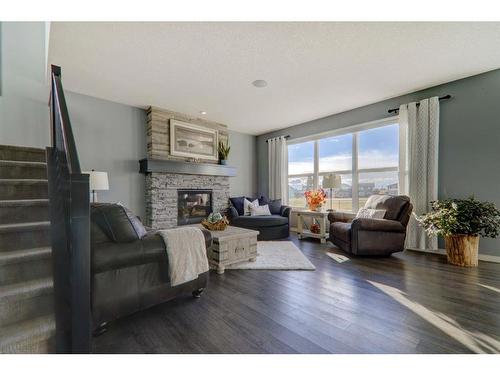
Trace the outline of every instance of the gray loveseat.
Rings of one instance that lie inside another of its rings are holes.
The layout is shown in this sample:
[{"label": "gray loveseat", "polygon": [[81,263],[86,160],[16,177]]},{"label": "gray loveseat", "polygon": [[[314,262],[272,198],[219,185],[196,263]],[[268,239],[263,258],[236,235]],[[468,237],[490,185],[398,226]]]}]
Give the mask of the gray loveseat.
[{"label": "gray loveseat", "polygon": [[228,210],[228,218],[231,225],[235,226],[259,231],[258,240],[272,240],[286,238],[289,236],[289,223],[291,208],[281,204],[281,200],[269,200],[265,197],[261,196],[260,198],[245,198],[251,201],[258,199],[260,205],[268,204],[271,214],[267,216],[245,216],[243,207],[244,197],[238,197],[230,198],[230,206]]},{"label": "gray loveseat", "polygon": [[364,208],[375,209],[382,209],[386,210],[385,215],[383,219],[362,218],[355,218],[355,214],[339,212],[333,212],[329,214],[330,227],[329,238],[331,242],[347,252],[358,255],[388,256],[395,252],[403,251],[406,235],[406,229],[413,207],[410,201],[409,197],[402,195],[398,196],[380,195],[373,195],[367,201]]}]

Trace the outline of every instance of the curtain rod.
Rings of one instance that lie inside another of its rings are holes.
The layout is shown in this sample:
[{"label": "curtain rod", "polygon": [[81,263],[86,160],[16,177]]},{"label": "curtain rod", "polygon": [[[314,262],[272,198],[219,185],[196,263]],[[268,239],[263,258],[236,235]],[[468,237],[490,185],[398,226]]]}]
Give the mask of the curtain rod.
[{"label": "curtain rod", "polygon": [[[447,94],[449,95],[447,95],[440,97],[439,96],[439,101],[444,100],[450,99],[451,97],[451,95]],[[390,109],[389,108],[388,113],[397,113],[399,110],[399,108],[392,108],[394,109]],[[420,103],[417,103],[417,107],[419,104]]]},{"label": "curtain rod", "polygon": [[[283,138],[287,139],[291,137],[290,135],[283,136],[285,137]],[[269,139],[265,141],[267,142],[265,143],[268,143]],[[277,136],[276,138],[278,138]]]}]

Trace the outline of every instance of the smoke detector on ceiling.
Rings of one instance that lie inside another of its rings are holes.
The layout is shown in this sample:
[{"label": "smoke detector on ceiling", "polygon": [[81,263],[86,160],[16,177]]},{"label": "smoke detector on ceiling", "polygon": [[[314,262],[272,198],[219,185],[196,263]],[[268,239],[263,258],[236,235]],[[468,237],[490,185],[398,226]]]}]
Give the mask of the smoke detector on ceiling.
[{"label": "smoke detector on ceiling", "polygon": [[267,86],[267,82],[264,80],[258,79],[260,80],[256,80],[252,82],[253,85],[258,88],[262,88]]}]

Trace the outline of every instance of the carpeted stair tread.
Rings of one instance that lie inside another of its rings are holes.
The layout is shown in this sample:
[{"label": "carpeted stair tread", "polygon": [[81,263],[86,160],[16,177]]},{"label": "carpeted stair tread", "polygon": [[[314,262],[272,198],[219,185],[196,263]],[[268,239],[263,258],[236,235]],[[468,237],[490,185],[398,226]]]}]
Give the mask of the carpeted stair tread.
[{"label": "carpeted stair tread", "polygon": [[40,247],[36,248],[25,249],[13,251],[0,252],[0,266],[21,263],[26,262],[30,262],[51,257],[51,247]]},{"label": "carpeted stair tread", "polygon": [[44,162],[46,158],[45,153],[45,149],[39,148],[19,146],[9,145],[0,145],[0,160],[26,161]]},{"label": "carpeted stair tread", "polygon": [[13,224],[1,224],[0,227],[0,234],[8,232],[14,232],[29,231],[38,230],[49,229],[50,225],[50,221],[42,221],[40,222],[17,223]]},{"label": "carpeted stair tread", "polygon": [[48,198],[48,181],[45,179],[17,179],[9,178],[10,179],[0,178],[0,199],[3,200],[37,199],[44,199]]},{"label": "carpeted stair tread", "polygon": [[38,221],[45,221],[49,220],[49,203],[48,199],[15,199],[13,200],[0,200],[0,224],[9,224]]},{"label": "carpeted stair tread", "polygon": [[40,222],[35,222],[0,224],[0,252],[7,252],[33,248],[50,246],[50,221],[38,221]]},{"label": "carpeted stair tread", "polygon": [[51,350],[50,339],[54,337],[55,331],[55,320],[53,314],[16,323],[0,328],[0,353],[21,353],[46,352]]},{"label": "carpeted stair tread", "polygon": [[22,179],[16,178],[18,179],[0,179],[0,184],[9,184],[13,185],[18,184],[47,184],[47,179]]},{"label": "carpeted stair tread", "polygon": [[25,282],[3,286],[0,286],[0,300],[10,298],[30,298],[35,297],[42,294],[47,294],[52,292],[53,282],[51,277],[48,278],[38,279],[26,282]]},{"label": "carpeted stair tread", "polygon": [[25,207],[43,205],[48,205],[48,199],[15,199],[11,200],[0,200],[0,208],[9,207]]},{"label": "carpeted stair tread", "polygon": [[47,277],[35,279],[30,281],[26,281],[0,286],[0,328],[19,322],[36,318],[40,316],[53,313],[54,307],[53,282],[52,277]]},{"label": "carpeted stair tread", "polygon": [[42,162],[20,161],[0,160],[0,178],[5,179],[47,179],[47,167],[46,163]]},{"label": "carpeted stair tread", "polygon": [[30,167],[34,167],[41,168],[45,169],[47,166],[46,162],[30,161],[7,160],[6,160],[0,160],[0,166],[13,166]]}]

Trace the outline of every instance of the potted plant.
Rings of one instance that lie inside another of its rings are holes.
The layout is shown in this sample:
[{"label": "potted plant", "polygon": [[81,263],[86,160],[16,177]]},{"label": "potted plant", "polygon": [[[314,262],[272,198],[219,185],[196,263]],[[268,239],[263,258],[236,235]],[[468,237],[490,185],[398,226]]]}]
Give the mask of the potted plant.
[{"label": "potted plant", "polygon": [[445,241],[445,245],[448,262],[455,265],[464,266],[477,266],[478,262],[478,254],[479,236],[495,238],[499,235],[500,219],[500,212],[493,203],[487,202],[481,202],[472,197],[465,199],[449,199],[431,202],[432,207],[432,211],[416,218],[429,236],[443,235]]},{"label": "potted plant", "polygon": [[230,150],[230,147],[228,142],[219,141],[218,146],[219,161],[221,165],[226,165],[227,163],[227,158],[229,154]]}]

